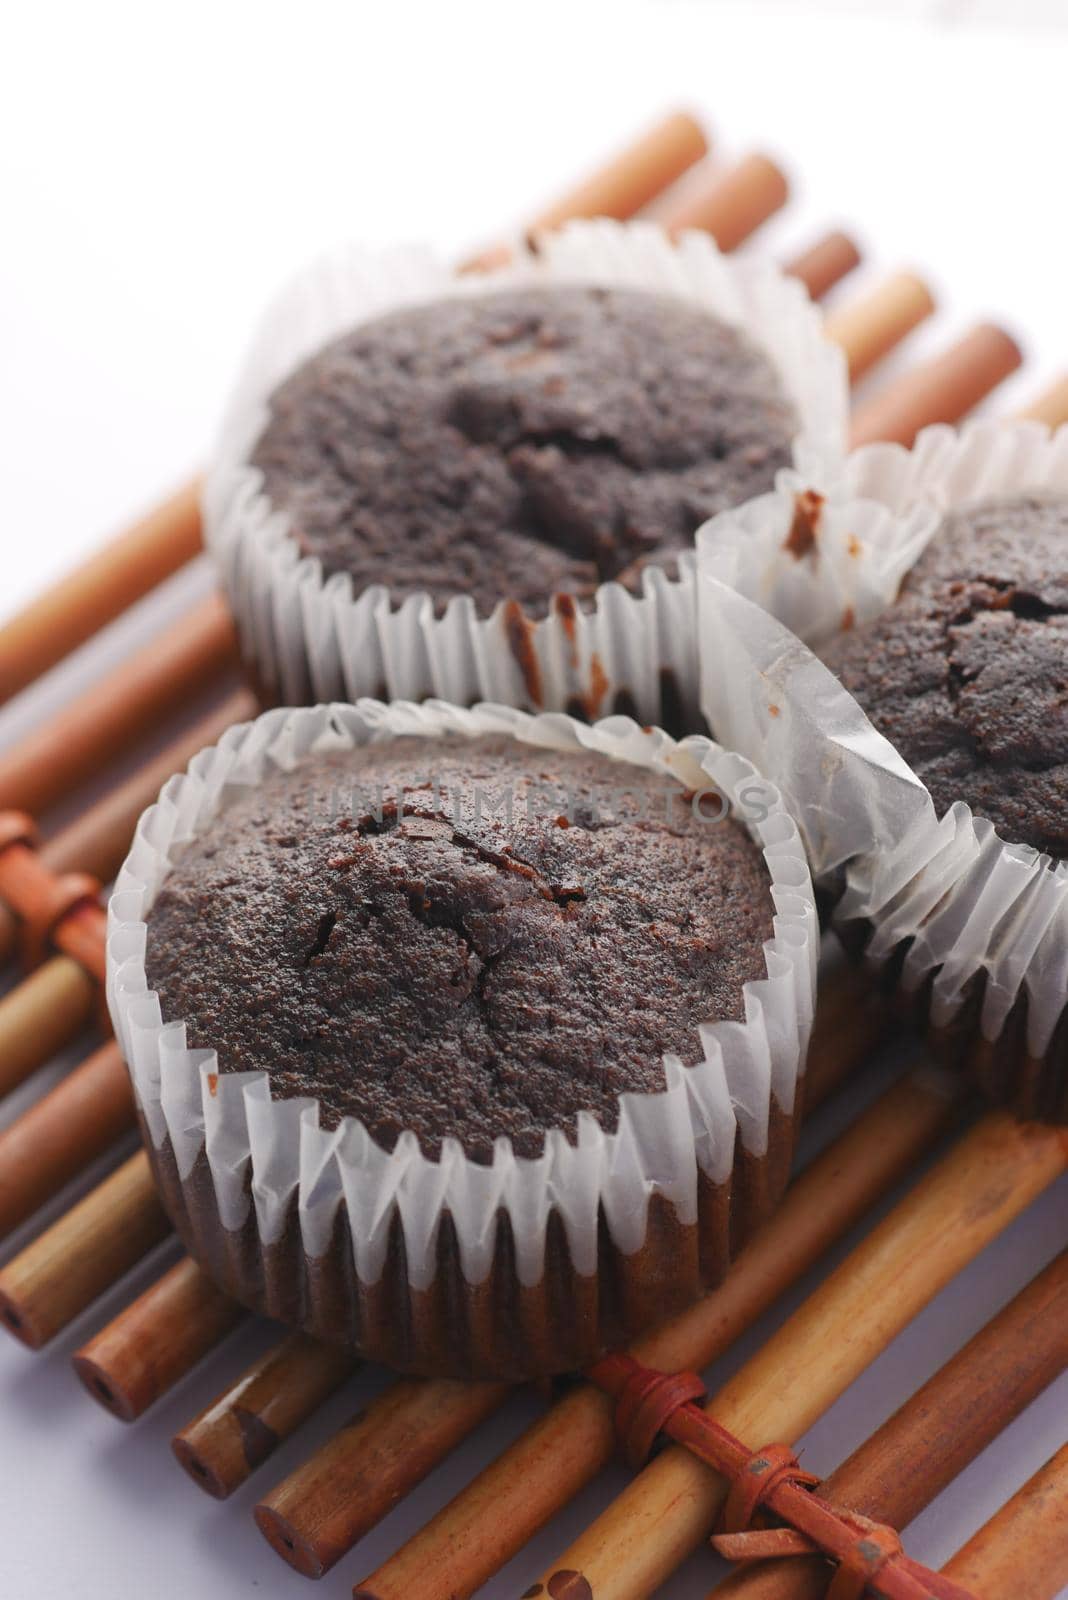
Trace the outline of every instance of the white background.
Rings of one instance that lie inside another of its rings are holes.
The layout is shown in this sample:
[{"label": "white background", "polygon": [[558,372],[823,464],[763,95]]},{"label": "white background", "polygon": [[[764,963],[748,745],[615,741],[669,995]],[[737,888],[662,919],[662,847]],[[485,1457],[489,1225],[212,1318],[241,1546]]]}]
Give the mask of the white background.
[{"label": "white background", "polygon": [[[856,228],[869,262],[852,287],[903,264],[929,271],[944,311],[910,350],[943,344],[979,316],[999,315],[1028,348],[1029,366],[998,403],[1021,405],[1068,365],[1064,203],[1064,102],[1068,49],[1058,4],[738,5],[705,0],[483,6],[465,3],[119,6],[95,0],[88,6],[23,5],[0,39],[0,429],[4,470],[0,614],[8,612],[204,459],[223,394],[255,314],[283,274],[336,237],[429,239],[450,250],[485,240],[521,220],[615,146],[676,103],[705,115],[725,158],[759,145],[780,158],[795,178],[795,202],[758,242],[783,255],[834,223]],[[223,1355],[131,1431],[94,1409],[74,1383],[66,1357],[103,1318],[95,1311],[42,1358],[0,1344],[0,1590],[13,1600],[302,1594],[302,1582],[268,1552],[248,1517],[258,1491],[290,1469],[331,1427],[319,1418],[226,1508],[201,1498],[171,1463],[166,1440],[267,1338],[262,1328],[236,1336]],[[1068,1186],[1064,1183],[930,1308],[808,1437],[806,1463],[828,1471],[1066,1242]],[[908,1543],[918,1557],[939,1564],[1063,1441],[1068,1429],[1068,1384],[1056,1385],[915,1525]],[[463,1450],[321,1587],[338,1600],[533,1413],[534,1402],[518,1398],[497,1425]],[[104,666],[125,639],[159,625],[160,602],[0,717],[0,743]],[[486,1592],[517,1595],[624,1481],[613,1469]],[[704,1595],[714,1570],[702,1553],[667,1586],[674,1600]],[[381,1378],[360,1379],[331,1412],[335,1426]],[[172,612],[203,578],[192,574],[175,585],[165,608]]]}]

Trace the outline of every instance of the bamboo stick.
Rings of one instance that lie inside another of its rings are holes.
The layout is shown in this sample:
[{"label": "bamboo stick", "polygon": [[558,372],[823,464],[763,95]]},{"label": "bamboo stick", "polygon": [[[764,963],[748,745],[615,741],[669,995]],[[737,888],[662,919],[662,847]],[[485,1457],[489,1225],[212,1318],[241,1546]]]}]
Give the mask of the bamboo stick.
[{"label": "bamboo stick", "polygon": [[279,1342],[244,1372],[172,1440],[172,1449],[180,1464],[196,1484],[217,1499],[226,1499],[321,1405],[362,1365],[350,1352],[320,1343],[303,1334],[295,1334]]},{"label": "bamboo stick", "polygon": [[64,915],[52,931],[52,943],[64,954],[75,960],[98,984],[102,992],[106,981],[106,913],[98,901],[79,905]]},{"label": "bamboo stick", "polygon": [[[105,796],[38,849],[39,864],[57,875],[79,869],[107,883],[115,876],[128,850],[137,821],[171,776],[184,769],[200,750],[216,742],[230,725],[252,718],[259,708],[252,692],[242,688],[226,699],[221,705]],[[8,961],[16,949],[19,921],[6,904],[0,901],[0,967]]]},{"label": "bamboo stick", "polygon": [[0,1271],[0,1323],[30,1348],[39,1349],[64,1328],[166,1235],[170,1226],[157,1197],[144,1152],[140,1152],[128,1160]]},{"label": "bamboo stick", "polygon": [[64,955],[54,956],[26,977],[0,1001],[0,1098],[10,1092],[74,1039],[89,1024],[94,1012],[97,991],[89,975],[80,964]]},{"label": "bamboo stick", "polygon": [[1054,1600],[1068,1582],[1068,1445],[1064,1446],[943,1568],[943,1574],[975,1593],[977,1600],[1036,1600]]},{"label": "bamboo stick", "polygon": [[91,1395],[121,1421],[133,1422],[193,1368],[246,1315],[242,1307],[221,1292],[191,1259],[186,1256],[78,1351],[72,1358],[73,1369]]},{"label": "bamboo stick", "polygon": [[152,730],[161,719],[219,680],[237,660],[232,620],[221,596],[211,596],[181,621],[96,684],[16,746],[0,755],[0,809],[15,809],[39,815]]},{"label": "bamboo stick", "polygon": [[[954,1107],[946,1085],[920,1072],[897,1083],[793,1182],[778,1212],[748,1245],[721,1288],[635,1346],[637,1359],[665,1370],[702,1369],[723,1353],[907,1172],[948,1126]],[[381,1600],[465,1600],[509,1560],[608,1463],[615,1449],[611,1401],[598,1388],[588,1382],[570,1391],[366,1581],[366,1591]]]},{"label": "bamboo stick", "polygon": [[[254,716],[258,708],[255,698],[249,690],[238,690],[219,707],[39,848],[40,863],[56,874],[80,869],[107,883],[114,877],[128,850],[139,816],[155,799],[167,780],[185,767],[198,751],[215,742],[229,726]],[[0,906],[0,966],[10,958],[17,940],[17,921],[6,906]]]},{"label": "bamboo stick", "polygon": [[63,1081],[0,1133],[0,1240],[28,1218],[69,1181],[135,1125],[134,1103],[128,1075],[117,1045],[110,1041],[72,1071]]},{"label": "bamboo stick", "polygon": [[[43,845],[38,852],[41,864],[57,874],[80,869],[107,883],[114,877],[128,850],[137,821],[171,776],[184,769],[198,751],[216,742],[228,726],[256,715],[256,698],[247,690],[239,690],[220,706]],[[17,921],[6,907],[0,911],[0,966],[11,957],[17,937]]]},{"label": "bamboo stick", "polygon": [[50,946],[72,959],[101,984],[105,983],[105,940],[106,916],[99,902],[100,882],[81,872],[59,879],[44,865],[32,843],[25,839],[16,839],[0,852],[0,894],[8,908],[24,920],[27,943],[24,954],[31,965],[47,957]]},{"label": "bamboo stick", "polygon": [[992,324],[980,324],[947,351],[896,379],[855,412],[852,429],[852,445],[856,446],[881,440],[910,445],[921,428],[937,422],[955,422],[965,415],[1021,365],[1022,355],[1018,346],[1006,332]]},{"label": "bamboo stick", "polygon": [[723,251],[732,251],[747,239],[786,202],[789,192],[788,180],[780,167],[768,157],[759,153],[752,153],[724,172],[708,164],[695,170],[691,177],[662,196],[649,210],[649,216],[673,235],[692,228],[708,232]]},{"label": "bamboo stick", "polygon": [[819,300],[860,264],[860,253],[854,241],[842,231],[832,231],[822,237],[804,251],[796,255],[784,264],[784,272],[802,281],[813,299]]},{"label": "bamboo stick", "polygon": [[170,497],[0,627],[0,705],[27,686],[195,556],[200,547],[200,483],[196,479]]},{"label": "bamboo stick", "polygon": [[869,371],[935,310],[935,301],[926,283],[912,272],[898,272],[852,303],[829,314],[825,325],[828,336],[843,347],[847,354],[850,379],[855,382]]},{"label": "bamboo stick", "polygon": [[707,139],[698,121],[683,111],[669,115],[584,181],[536,216],[527,229],[530,235],[558,228],[572,219],[601,216],[626,219],[637,213],[707,153]]},{"label": "bamboo stick", "polygon": [[[843,1393],[914,1316],[1068,1166],[1068,1131],[1018,1123],[1004,1113],[990,1113],[906,1196],[708,1404],[708,1409],[725,1427],[755,1446],[777,1438],[797,1439]],[[599,1600],[635,1600],[652,1592],[706,1536],[726,1495],[725,1481],[680,1447],[670,1448],[654,1460],[541,1579],[551,1591],[558,1573],[575,1572]],[[400,1593],[372,1585],[379,1600]]]},{"label": "bamboo stick", "polygon": [[1041,421],[1047,424],[1053,430],[1068,422],[1068,374],[1065,374],[1020,413],[1021,418]]},{"label": "bamboo stick", "polygon": [[[1057,1257],[825,1481],[820,1492],[825,1498],[902,1531],[1068,1365],[1068,1250]],[[714,1590],[716,1600],[823,1600],[833,1574],[821,1555],[768,1561],[742,1567]]]},{"label": "bamboo stick", "polygon": [[260,707],[251,690],[239,689],[149,761],[40,847],[41,860],[55,873],[83,870],[109,883],[127,854],[138,819],[171,777],[184,770],[195,755],[218,740],[229,727],[255,717]]},{"label": "bamboo stick", "polygon": [[[737,248],[787,199],[787,181],[779,168],[764,156],[752,155],[725,173],[711,166],[701,169],[677,191],[672,190],[662,203],[649,209],[649,218],[676,234],[687,228],[709,232],[725,252]],[[464,271],[489,271],[507,264],[512,253],[508,245],[499,245],[464,263]],[[834,264],[844,272],[839,255]],[[824,264],[824,271],[831,266],[829,258]]]},{"label": "bamboo stick", "polygon": [[277,1553],[304,1576],[320,1578],[451,1451],[501,1405],[511,1391],[504,1383],[401,1379],[381,1393],[366,1412],[358,1415],[316,1454],[261,1500],[254,1513],[257,1526]]}]

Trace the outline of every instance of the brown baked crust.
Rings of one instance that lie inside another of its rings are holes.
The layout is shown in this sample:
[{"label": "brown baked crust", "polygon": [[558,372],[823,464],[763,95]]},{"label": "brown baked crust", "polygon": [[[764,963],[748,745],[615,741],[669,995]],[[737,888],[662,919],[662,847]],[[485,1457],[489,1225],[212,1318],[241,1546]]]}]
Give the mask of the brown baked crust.
[{"label": "brown baked crust", "polygon": [[321,561],[325,574],[349,573],[357,593],[383,583],[396,601],[429,591],[439,612],[453,596],[470,595],[484,617],[503,599],[515,600],[531,617],[544,615],[554,594],[565,593],[586,604],[600,583],[613,578],[635,592],[646,564],[674,573],[679,552],[690,547],[695,529],[712,514],[771,488],[776,471],[791,462],[797,416],[767,358],[740,331],[679,298],[634,290],[571,285],[500,290],[408,308],[361,325],[309,359],[270,397],[270,420],[252,452],[272,505],[288,512],[300,551]]},{"label": "brown baked crust", "polygon": [[216,1049],[220,1072],[265,1071],[274,1097],[312,1096],[326,1127],[354,1115],[387,1150],[409,1129],[432,1158],[455,1136],[474,1160],[489,1161],[495,1138],[506,1137],[520,1156],[538,1156],[550,1128],[575,1139],[579,1112],[591,1113],[609,1133],[617,1127],[620,1094],[664,1089],[663,1053],[674,1052],[687,1066],[702,1058],[699,1024],[744,1017],[743,984],[767,975],[763,944],[773,936],[773,903],[763,854],[738,822],[719,816],[721,798],[698,806],[664,775],[591,752],[554,752],[499,736],[455,741],[396,739],[342,754],[319,755],[236,799],[178,859],[148,917],[146,972],[167,1020],[184,1020],[190,1047]]},{"label": "brown baked crust", "polygon": [[905,581],[899,601],[872,622],[840,635],[824,652],[824,659],[929,788],[940,815],[959,799],[990,820],[1007,842],[1028,844],[1061,860],[1068,854],[1068,499],[1023,495],[968,507],[949,515]]}]

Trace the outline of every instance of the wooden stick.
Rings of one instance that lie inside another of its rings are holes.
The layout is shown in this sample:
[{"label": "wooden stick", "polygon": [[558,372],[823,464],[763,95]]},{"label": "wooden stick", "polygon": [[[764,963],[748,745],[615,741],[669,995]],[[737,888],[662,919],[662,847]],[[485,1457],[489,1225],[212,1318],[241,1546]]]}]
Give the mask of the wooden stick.
[{"label": "wooden stick", "polygon": [[[830,1500],[901,1531],[1068,1366],[1068,1250],[1060,1255],[836,1470],[825,1481],[821,1493]],[[741,1568],[715,1589],[716,1600],[823,1600],[833,1573],[821,1556],[766,1561]]]},{"label": "wooden stick", "polygon": [[672,113],[583,182],[539,214],[528,226],[529,235],[558,228],[572,219],[603,216],[626,220],[637,213],[706,154],[708,146],[704,131],[694,118],[683,112]]},{"label": "wooden stick", "polygon": [[[777,1438],[795,1439],[804,1433],[939,1291],[1068,1167],[1068,1130],[1016,1123],[1007,1113],[988,1114],[881,1222],[707,1405],[710,1412],[728,1429],[755,1447]],[[542,1578],[551,1594],[561,1572],[575,1572],[599,1600],[636,1600],[651,1593],[707,1535],[726,1496],[724,1480],[683,1449],[673,1446],[654,1460]],[[378,1585],[378,1600],[392,1600]]]},{"label": "wooden stick", "polygon": [[90,558],[0,628],[0,704],[6,702],[195,556],[201,544],[199,479],[189,483]]},{"label": "wooden stick", "polygon": [[26,931],[30,936],[26,954],[31,963],[46,958],[50,946],[74,961],[102,986],[106,975],[105,947],[106,915],[98,900],[100,884],[85,874],[73,874],[64,885],[45,865],[30,840],[16,839],[0,852],[0,897],[9,910],[30,925]]},{"label": "wooden stick", "polygon": [[[725,173],[709,164],[698,169],[693,176],[649,209],[648,216],[674,234],[690,228],[710,233],[723,251],[733,250],[745,240],[785,202],[788,192],[786,176],[768,157],[753,154]],[[488,271],[506,264],[512,255],[508,246],[502,245],[485,252],[464,264],[467,271]]]},{"label": "wooden stick", "polygon": [[803,282],[813,299],[820,299],[860,264],[860,252],[854,241],[842,231],[832,231],[818,240],[811,246],[785,263],[783,270]]},{"label": "wooden stick", "polygon": [[106,979],[106,913],[99,902],[78,905],[63,916],[52,931],[52,942],[59,951],[75,960],[98,984],[102,992]]},{"label": "wooden stick", "polygon": [[220,705],[42,846],[39,853],[47,866],[56,873],[78,870],[90,873],[106,883],[113,878],[128,852],[137,821],[172,776],[184,770],[199,751],[216,743],[229,726],[255,718],[260,708],[252,691],[242,688],[224,700]]},{"label": "wooden stick", "polygon": [[1030,405],[1020,413],[1021,418],[1042,421],[1054,430],[1068,422],[1068,373],[1044,392]]},{"label": "wooden stick", "polygon": [[0,757],[0,808],[40,814],[156,727],[161,719],[219,680],[237,660],[232,619],[221,597],[212,596],[179,622]]},{"label": "wooden stick", "polygon": [[780,167],[768,157],[759,153],[751,153],[726,172],[708,164],[695,171],[689,179],[667,193],[649,210],[650,217],[674,235],[691,228],[708,232],[724,252],[735,249],[786,203],[789,192],[788,180]]},{"label": "wooden stick", "polygon": [[[230,725],[254,717],[259,706],[249,690],[240,690],[223,702],[221,706],[179,738],[46,843],[39,850],[40,861],[57,875],[80,869],[107,883],[114,877],[129,848],[136,823],[144,810],[155,800],[167,779],[185,768],[198,751],[214,743]],[[5,907],[0,910],[0,964],[11,958],[17,937],[17,920]]]},{"label": "wooden stick", "polygon": [[172,1448],[178,1461],[198,1486],[217,1499],[226,1499],[362,1365],[352,1353],[322,1344],[303,1334],[294,1334],[278,1343],[255,1362],[172,1440]]},{"label": "wooden stick", "polygon": [[76,1068],[57,1086],[0,1133],[0,1240],[28,1218],[68,1182],[135,1125],[134,1103],[128,1075],[116,1043],[109,1042]]},{"label": "wooden stick", "polygon": [[97,991],[91,978],[80,964],[66,956],[55,956],[36,969],[0,1000],[0,1096],[5,1095],[25,1080],[60,1050],[72,1042],[93,1017]]},{"label": "wooden stick", "polygon": [[1064,1446],[943,1568],[944,1574],[974,1593],[981,1600],[1054,1600],[1068,1582],[1068,1445]]},{"label": "wooden stick", "polygon": [[171,1228],[157,1197],[145,1154],[141,1151],[127,1161],[0,1271],[0,1323],[30,1348],[39,1349],[64,1328],[164,1237]]},{"label": "wooden stick", "polygon": [[279,1485],[255,1508],[255,1522],[275,1551],[304,1576],[320,1578],[442,1459],[501,1405],[511,1391],[507,1384],[401,1379],[381,1393],[366,1412],[357,1416],[306,1463]]},{"label": "wooden stick", "polygon": [[[943,1086],[920,1073],[896,1084],[793,1182],[780,1209],[747,1247],[719,1289],[635,1347],[638,1359],[665,1370],[702,1369],[725,1351],[896,1183],[948,1127],[954,1107]],[[570,1391],[366,1581],[366,1592],[384,1600],[463,1600],[474,1593],[605,1466],[615,1450],[611,1400],[588,1382]]]},{"label": "wooden stick", "polygon": [[829,337],[840,344],[847,354],[850,378],[855,382],[872,368],[902,341],[907,335],[935,310],[935,302],[929,288],[921,278],[909,272],[900,272],[889,278],[849,305],[831,313],[826,320],[826,331]]},{"label": "wooden stick", "polygon": [[920,1514],[1008,1424],[1068,1366],[1068,1251],[1064,1251],[1028,1284],[873,1435],[829,1480],[833,1499],[840,1491],[854,1509],[902,1528]]},{"label": "wooden stick", "polygon": [[855,412],[851,437],[854,446],[882,440],[910,445],[921,428],[939,422],[957,422],[1021,365],[1022,355],[1017,344],[1006,332],[992,324],[980,324],[943,354],[899,377]]},{"label": "wooden stick", "polygon": [[119,1420],[133,1422],[193,1368],[246,1314],[242,1307],[221,1292],[191,1259],[185,1257],[78,1351],[72,1358],[74,1370],[90,1394]]}]

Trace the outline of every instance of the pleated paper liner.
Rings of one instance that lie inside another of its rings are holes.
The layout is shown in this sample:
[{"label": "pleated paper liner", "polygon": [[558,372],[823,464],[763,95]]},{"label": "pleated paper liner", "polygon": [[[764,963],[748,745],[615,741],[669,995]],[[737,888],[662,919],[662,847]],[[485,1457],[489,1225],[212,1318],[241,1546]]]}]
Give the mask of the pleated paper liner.
[{"label": "pleated paper liner", "polygon": [[654,564],[644,569],[637,594],[618,583],[601,584],[589,605],[563,593],[550,598],[544,616],[530,616],[517,600],[503,594],[490,616],[481,616],[470,596],[454,597],[440,615],[429,593],[396,600],[384,581],[360,592],[346,573],[326,577],[319,560],[302,557],[287,516],[273,508],[249,457],[267,422],[270,393],[309,355],[362,322],[409,305],[509,288],[577,283],[644,290],[674,297],[737,326],[767,355],[798,415],[800,428],[793,444],[794,465],[816,481],[840,466],[845,447],[848,399],[843,357],[800,283],[765,260],[732,261],[706,236],[690,231],[675,238],[649,223],[600,222],[574,222],[530,247],[516,247],[508,263],[485,275],[461,275],[427,253],[406,248],[378,253],[353,246],[307,269],[277,301],[253,345],[227,418],[205,494],[206,538],[220,565],[251,670],[270,698],[293,704],[370,695],[386,699],[438,697],[465,706],[484,699],[537,711],[565,710],[589,720],[619,711],[682,733],[699,727],[693,557],[682,551],[674,576]]},{"label": "pleated paper liner", "polygon": [[[922,784],[803,641],[818,647],[840,630],[878,615],[894,603],[902,579],[951,509],[1022,492],[1068,495],[1068,427],[1053,433],[1037,422],[976,422],[959,431],[935,427],[921,434],[911,452],[876,444],[854,455],[806,528],[812,545],[798,554],[791,536],[798,520],[797,497],[787,487],[714,520],[699,534],[705,709],[718,733],[782,786],[804,832],[818,888],[835,902],[835,921],[845,938],[896,986],[945,1056],[970,1064],[985,1092],[1027,1117],[1068,1118],[1068,865],[1001,836],[961,799],[941,818]],[[748,602],[770,606],[795,632]]]}]

